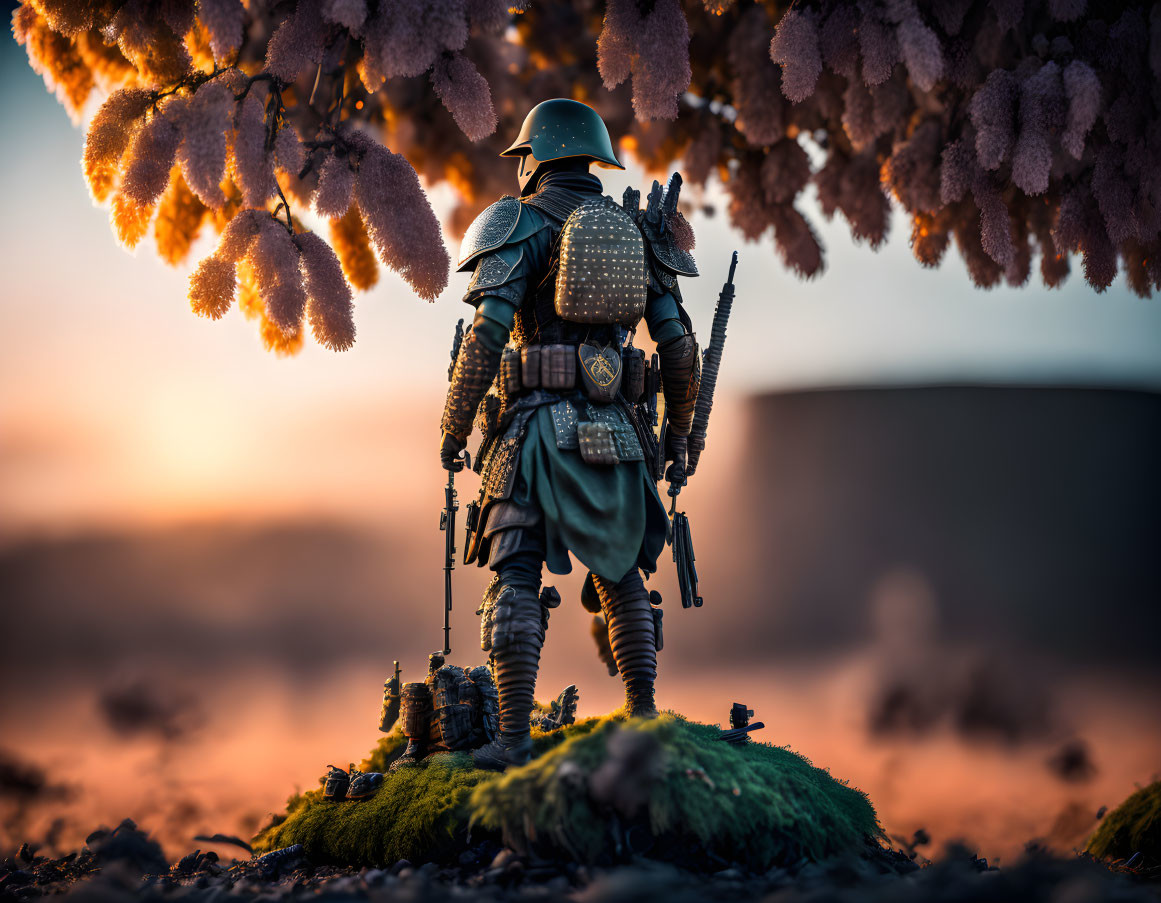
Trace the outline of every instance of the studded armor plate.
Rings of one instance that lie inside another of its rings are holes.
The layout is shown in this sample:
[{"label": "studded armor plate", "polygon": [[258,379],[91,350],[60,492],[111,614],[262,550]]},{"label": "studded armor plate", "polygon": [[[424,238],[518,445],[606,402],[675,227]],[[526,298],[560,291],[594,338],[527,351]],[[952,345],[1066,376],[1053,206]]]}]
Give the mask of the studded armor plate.
[{"label": "studded armor plate", "polygon": [[656,237],[651,236],[650,247],[655,260],[663,270],[659,277],[669,285],[673,283],[666,280],[666,275],[672,280],[672,274],[691,277],[699,275],[694,259],[689,252],[677,246],[671,232],[667,231]]},{"label": "studded armor plate", "polygon": [[611,431],[619,461],[636,461],[644,459],[641,443],[637,436],[635,429],[619,406],[596,404],[582,402],[583,411],[578,409],[570,400],[562,400],[552,405],[550,409],[553,421],[556,444],[559,449],[570,450],[579,448],[578,426],[583,422],[596,422],[606,424]]},{"label": "studded armor plate", "polygon": [[478,258],[477,266],[467,289],[469,293],[499,286],[507,282],[513,271],[519,265],[523,252],[517,253],[515,261],[510,263],[499,254],[493,252]]},{"label": "studded armor plate", "polygon": [[464,235],[457,267],[462,270],[483,253],[502,246],[515,229],[520,217],[521,204],[515,197],[505,196],[485,209],[473,222]]},{"label": "studded armor plate", "polygon": [[643,315],[647,296],[644,242],[641,232],[630,216],[610,198],[602,197],[588,201],[573,211],[564,225],[560,241],[559,269],[555,289],[555,311],[562,319],[576,323],[636,325]]}]

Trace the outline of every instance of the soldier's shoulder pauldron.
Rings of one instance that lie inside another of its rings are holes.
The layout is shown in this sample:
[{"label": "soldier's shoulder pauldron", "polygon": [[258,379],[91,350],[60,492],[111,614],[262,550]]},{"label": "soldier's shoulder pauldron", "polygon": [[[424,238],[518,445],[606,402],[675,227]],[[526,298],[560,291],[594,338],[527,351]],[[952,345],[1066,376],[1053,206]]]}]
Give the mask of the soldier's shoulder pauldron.
[{"label": "soldier's shoulder pauldron", "polygon": [[536,214],[531,212],[515,197],[504,196],[481,213],[468,228],[463,238],[457,269],[462,272],[471,269],[480,257],[501,247],[519,242],[543,228],[544,223]]},{"label": "soldier's shoulder pauldron", "polygon": [[[476,268],[467,289],[467,297],[474,297],[489,289],[496,289],[508,283],[523,258],[523,249],[513,246],[503,246],[475,257]],[[508,299],[517,304],[521,301],[518,296]]]},{"label": "soldier's shoulder pauldron", "polygon": [[650,263],[660,281],[668,288],[672,288],[676,276],[695,277],[699,275],[696,264],[692,255],[676,245],[672,232],[667,228],[663,230],[651,228],[649,222],[642,222],[642,230]]},{"label": "soldier's shoulder pauldron", "polygon": [[667,190],[663,192],[659,183],[655,180],[649,194],[646,209],[640,210],[640,192],[630,188],[626,190],[623,203],[625,209],[635,218],[644,238],[652,286],[655,290],[670,291],[675,288],[677,276],[695,277],[699,275],[695,262],[691,254],[679,246],[670,225],[674,217],[680,218],[677,205],[681,184],[680,174],[674,173],[670,179]]}]

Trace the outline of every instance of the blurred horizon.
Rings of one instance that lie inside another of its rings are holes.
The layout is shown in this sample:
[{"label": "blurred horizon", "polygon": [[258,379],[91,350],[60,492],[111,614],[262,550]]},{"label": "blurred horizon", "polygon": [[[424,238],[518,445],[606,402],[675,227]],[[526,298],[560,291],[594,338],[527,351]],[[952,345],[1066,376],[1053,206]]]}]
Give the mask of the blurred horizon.
[{"label": "blurred horizon", "polygon": [[[693,718],[721,722],[733,701],[747,702],[768,726],[760,739],[790,746],[871,795],[889,832],[905,837],[923,826],[941,843],[961,837],[990,857],[1012,858],[1032,838],[1067,851],[1115,804],[1161,769],[1161,678],[1149,642],[1159,631],[1161,515],[1161,305],[1132,296],[1121,277],[1100,296],[1075,271],[1063,288],[974,289],[957,254],[928,271],[911,258],[902,217],[879,251],[853,244],[843,221],[821,224],[829,269],[808,283],[783,270],[771,243],[745,244],[718,217],[692,216],[702,277],[682,284],[692,318],[704,339],[731,249],[739,248],[738,292],[706,456],[682,503],[690,513],[706,607],[680,611],[667,557],[654,583],[667,599],[659,701]],[[73,842],[99,823],[132,816],[177,852],[198,832],[250,831],[294,789],[309,788],[328,763],[356,762],[373,746],[381,683],[395,657],[415,679],[439,636],[442,541],[436,527],[444,477],[435,452],[449,345],[467,275],[456,275],[435,306],[418,301],[392,273],[356,300],[357,344],[336,355],[312,343],[291,360],[270,355],[237,310],[217,323],[195,317],[184,298],[188,274],[213,243],[204,236],[181,268],[162,265],[148,243],[127,255],[88,196],[79,169],[82,137],[10,40],[0,49],[4,210],[0,226],[7,285],[0,313],[0,598],[9,628],[3,638],[0,771],[44,778],[31,796],[0,785],[6,832]],[[616,707],[620,691],[593,654],[576,572],[555,581],[567,602],[553,614],[538,697],[577,682],[584,716]],[[456,570],[455,660],[479,662],[475,610],[486,572]],[[609,194],[648,182],[639,166],[601,175]],[[465,503],[479,484],[470,473],[456,482]],[[437,212],[448,209],[448,187],[431,191]]]}]

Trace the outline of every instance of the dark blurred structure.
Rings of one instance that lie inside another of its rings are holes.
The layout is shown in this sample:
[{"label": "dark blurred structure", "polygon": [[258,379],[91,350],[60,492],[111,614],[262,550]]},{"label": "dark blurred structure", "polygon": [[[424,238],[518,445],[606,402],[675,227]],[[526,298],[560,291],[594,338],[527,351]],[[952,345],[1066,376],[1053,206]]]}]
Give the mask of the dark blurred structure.
[{"label": "dark blurred structure", "polygon": [[796,392],[754,398],[742,444],[750,477],[738,465],[732,508],[744,522],[725,527],[736,552],[729,567],[717,565],[707,547],[698,562],[717,573],[714,592],[702,624],[741,657],[807,655],[861,645],[871,629],[866,598],[882,575],[900,567],[919,573],[931,587],[939,636],[991,648],[1012,648],[1059,658],[1077,666],[1105,664],[1156,668],[1161,622],[1161,395],[1146,392],[1061,388],[935,387]]}]

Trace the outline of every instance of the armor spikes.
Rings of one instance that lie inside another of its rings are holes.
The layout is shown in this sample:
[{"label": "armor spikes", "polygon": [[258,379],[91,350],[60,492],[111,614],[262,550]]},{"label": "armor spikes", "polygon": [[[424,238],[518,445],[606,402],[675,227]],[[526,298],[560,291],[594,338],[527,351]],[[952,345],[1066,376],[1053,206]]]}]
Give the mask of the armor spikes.
[{"label": "armor spikes", "polygon": [[654,180],[647,198],[647,203],[644,217],[646,221],[659,229],[664,229],[664,218],[662,210],[663,191],[659,181]]},{"label": "armor spikes", "polygon": [[678,200],[683,182],[682,178],[679,172],[675,171],[670,177],[664,195],[662,211],[666,220],[677,211]]},{"label": "armor spikes", "polygon": [[623,209],[636,219],[640,212],[640,191],[630,187],[626,187],[623,196]]},{"label": "armor spikes", "polygon": [[672,290],[675,283],[674,276],[698,276],[695,260],[690,253],[678,247],[668,221],[670,217],[676,214],[683,179],[677,171],[670,176],[665,191],[655,179],[649,193],[646,211],[637,219],[647,242],[654,271],[664,290]]}]

